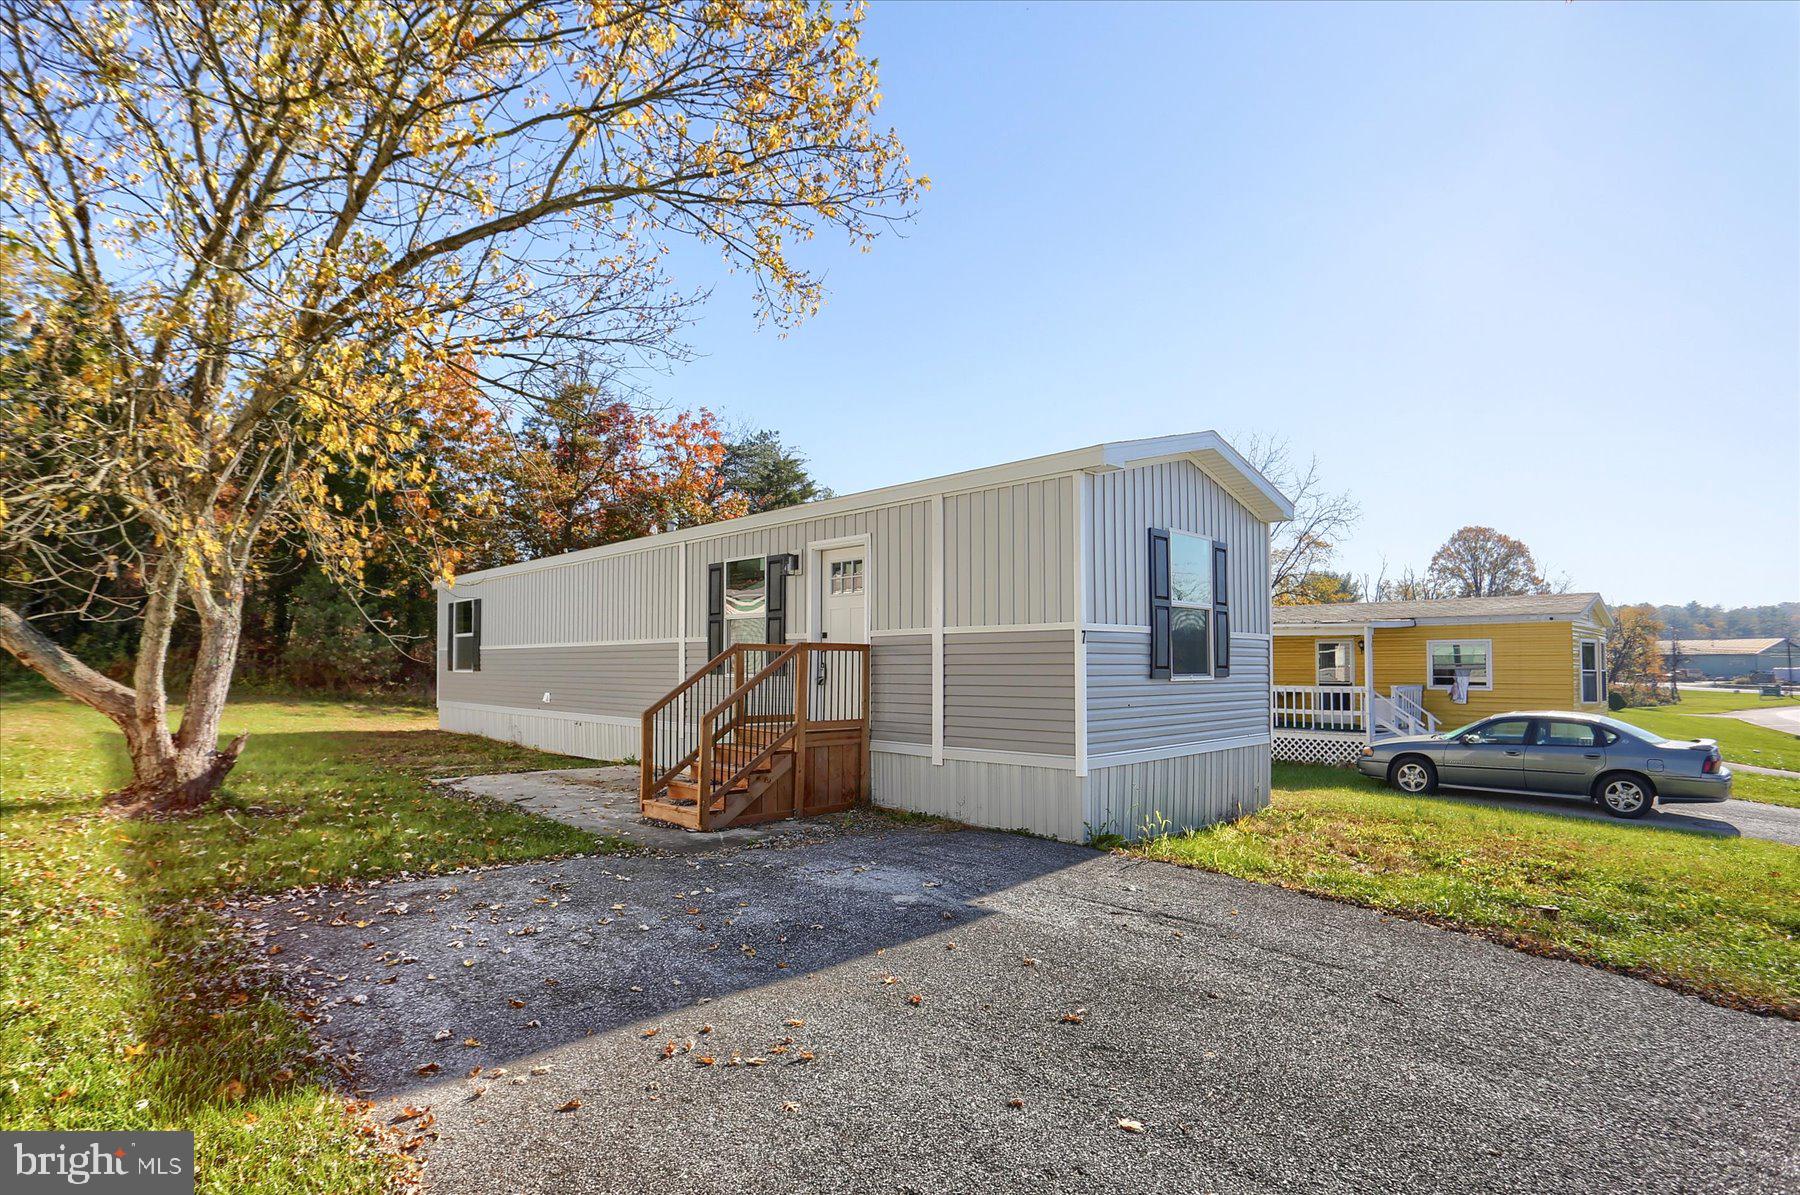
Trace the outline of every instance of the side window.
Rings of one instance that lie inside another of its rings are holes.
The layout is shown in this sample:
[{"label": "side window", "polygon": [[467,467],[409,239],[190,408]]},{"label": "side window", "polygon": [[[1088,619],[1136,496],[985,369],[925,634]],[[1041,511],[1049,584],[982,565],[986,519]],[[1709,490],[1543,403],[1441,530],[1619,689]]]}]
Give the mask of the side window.
[{"label": "side window", "polygon": [[480,671],[480,654],[481,634],[480,599],[470,599],[451,602],[450,670],[457,672]]},{"label": "side window", "polygon": [[1578,747],[1593,747],[1601,744],[1600,733],[1593,726],[1582,723],[1563,721],[1549,721],[1545,723],[1540,742],[1546,745]]},{"label": "side window", "polygon": [[1509,745],[1521,745],[1525,743],[1530,723],[1527,719],[1507,719],[1489,723],[1480,728],[1479,733],[1483,742]]}]

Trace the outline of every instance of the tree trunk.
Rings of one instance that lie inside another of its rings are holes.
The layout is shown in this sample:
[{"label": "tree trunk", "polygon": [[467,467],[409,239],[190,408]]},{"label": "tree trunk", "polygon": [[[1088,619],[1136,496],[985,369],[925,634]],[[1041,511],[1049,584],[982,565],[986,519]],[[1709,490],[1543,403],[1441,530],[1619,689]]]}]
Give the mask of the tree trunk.
[{"label": "tree trunk", "polygon": [[248,735],[240,735],[222,751],[216,745],[240,638],[242,595],[236,592],[222,602],[206,597],[201,602],[201,643],[178,734],[169,732],[163,678],[180,581],[176,567],[166,563],[156,569],[150,582],[134,677],[138,687],[130,689],[98,673],[46,637],[10,607],[0,604],[0,645],[61,692],[111,718],[122,732],[132,761],[133,782],[113,798],[134,808],[162,811],[192,809],[207,803],[218,791],[243,750]]}]

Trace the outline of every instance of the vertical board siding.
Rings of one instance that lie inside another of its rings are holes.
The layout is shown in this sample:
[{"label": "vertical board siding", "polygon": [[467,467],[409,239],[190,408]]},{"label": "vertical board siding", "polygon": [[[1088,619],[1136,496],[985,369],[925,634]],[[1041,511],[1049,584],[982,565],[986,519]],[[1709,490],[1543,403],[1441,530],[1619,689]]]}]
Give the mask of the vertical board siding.
[{"label": "vertical board siding", "polygon": [[631,640],[672,639],[676,634],[676,595],[679,549],[673,546],[636,551],[490,579],[460,583],[452,589],[451,598],[483,598],[483,647]]},{"label": "vertical board siding", "polygon": [[1075,655],[1073,634],[1066,632],[1019,631],[954,634],[946,637],[944,649],[944,742],[947,747],[1073,757],[1075,745]]},{"label": "vertical board siding", "polygon": [[1181,832],[1237,818],[1264,808],[1270,800],[1271,756],[1268,745],[1221,750],[1154,761],[1096,768],[1085,779],[1084,820],[1091,833],[1118,833],[1134,839],[1162,831]]},{"label": "vertical board siding", "polygon": [[[1374,629],[1374,679],[1377,692],[1386,696],[1394,685],[1427,685],[1427,644],[1432,640],[1490,639],[1493,690],[1471,689],[1467,704],[1454,704],[1446,691],[1425,689],[1423,706],[1450,729],[1489,715],[1517,710],[1568,708],[1579,694],[1579,661],[1571,623],[1559,621],[1422,626]],[[1319,640],[1350,639],[1355,644],[1357,685],[1361,686],[1364,670],[1361,630],[1338,633],[1314,633],[1275,636],[1273,653],[1274,685],[1316,685],[1316,644]]]},{"label": "vertical board siding", "polygon": [[945,572],[944,619],[949,628],[1070,622],[1076,618],[1071,555],[1074,549],[1074,478],[1057,477],[944,497]]},{"label": "vertical board siding", "polygon": [[878,751],[872,752],[872,798],[878,806],[949,818],[967,824],[1006,830],[1019,830],[1069,841],[1083,841],[1081,781],[1069,770],[952,759],[934,767],[929,757]]},{"label": "vertical board siding", "polygon": [[1090,564],[1087,621],[1100,624],[1143,625],[1149,621],[1146,570],[1147,532],[1152,526],[1185,531],[1221,540],[1228,545],[1230,562],[1229,597],[1233,632],[1268,634],[1270,580],[1266,526],[1192,462],[1176,461],[1094,475],[1089,521]]},{"label": "vertical board siding", "polygon": [[[789,581],[789,637],[797,639],[816,629],[813,601],[818,581],[806,552],[809,543],[867,534],[870,542],[866,566],[869,627],[873,631],[926,629],[929,625],[927,542],[930,520],[928,500],[754,530],[731,532],[725,523],[716,537],[688,542],[688,630],[705,627],[706,579],[709,564],[734,559],[791,552],[802,555],[803,572]],[[672,584],[667,599],[672,608],[675,598]]]},{"label": "vertical board siding", "polygon": [[932,736],[931,640],[929,636],[884,637],[876,640],[871,649],[871,737],[876,740],[928,745]]},{"label": "vertical board siding", "polygon": [[1149,679],[1149,634],[1136,631],[1090,631],[1087,635],[1087,691],[1090,759],[1095,767],[1105,765],[1100,756],[1174,744],[1198,744],[1268,733],[1270,721],[1270,644],[1266,638],[1233,635],[1231,676],[1225,678],[1192,680]]}]

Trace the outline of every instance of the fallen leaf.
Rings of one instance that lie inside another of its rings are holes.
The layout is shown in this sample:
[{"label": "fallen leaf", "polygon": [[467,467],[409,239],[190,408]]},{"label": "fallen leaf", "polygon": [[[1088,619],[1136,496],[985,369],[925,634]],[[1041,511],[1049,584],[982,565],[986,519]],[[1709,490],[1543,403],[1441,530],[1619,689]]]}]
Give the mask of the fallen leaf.
[{"label": "fallen leaf", "polygon": [[416,1068],[416,1073],[422,1076],[427,1076],[435,1073],[440,1070],[440,1065],[435,1062],[429,1062]]},{"label": "fallen leaf", "polygon": [[803,1019],[791,1018],[784,1022],[785,1026],[795,1028],[804,1027],[805,1023]]},{"label": "fallen leaf", "polygon": [[695,1058],[696,1064],[702,1066],[710,1066],[714,1065],[715,1061],[714,1057],[710,1055],[700,1055]]},{"label": "fallen leaf", "polygon": [[511,1007],[517,1009],[526,1007],[526,1003],[523,999],[511,998],[508,1002]]},{"label": "fallen leaf", "polygon": [[571,1098],[557,1108],[556,1111],[560,1113],[565,1113],[574,1111],[578,1109],[582,1106],[582,1101],[576,1098]]},{"label": "fallen leaf", "polygon": [[1078,1024],[1083,1023],[1087,1009],[1083,1008],[1078,1008],[1072,1012],[1064,1014],[1061,1018],[1061,1023]]},{"label": "fallen leaf", "polygon": [[656,1027],[653,1027],[643,1030],[641,1037],[648,1038],[656,1036],[661,1030]]},{"label": "fallen leaf", "polygon": [[477,1048],[482,1044],[479,1040],[472,1037],[463,1039],[461,1045],[466,1048]]},{"label": "fallen leaf", "polygon": [[907,996],[907,1002],[914,1006],[922,1005],[923,999],[922,994],[917,993]]},{"label": "fallen leaf", "polygon": [[1008,1107],[1016,1109],[1021,1109],[1025,1106],[1024,1101],[1020,1098],[1015,1097],[1008,1100]]},{"label": "fallen leaf", "polygon": [[1130,1133],[1142,1133],[1145,1126],[1140,1122],[1132,1119],[1122,1118],[1117,1121],[1117,1127],[1121,1130]]},{"label": "fallen leaf", "polygon": [[447,1041],[453,1036],[451,1030],[444,1028],[436,1032],[433,1036],[433,1041],[438,1042]]}]

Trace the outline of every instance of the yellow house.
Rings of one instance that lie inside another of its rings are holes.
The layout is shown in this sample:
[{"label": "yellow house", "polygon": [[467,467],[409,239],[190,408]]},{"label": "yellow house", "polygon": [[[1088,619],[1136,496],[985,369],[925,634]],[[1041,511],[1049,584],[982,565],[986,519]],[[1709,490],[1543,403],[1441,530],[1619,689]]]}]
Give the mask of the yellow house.
[{"label": "yellow house", "polygon": [[1588,710],[1603,708],[1607,685],[1604,639],[1613,618],[1598,593],[1564,594],[1273,607],[1272,734],[1276,758],[1336,764],[1354,757],[1365,743],[1397,735],[1435,732],[1500,712],[1549,709]]}]

